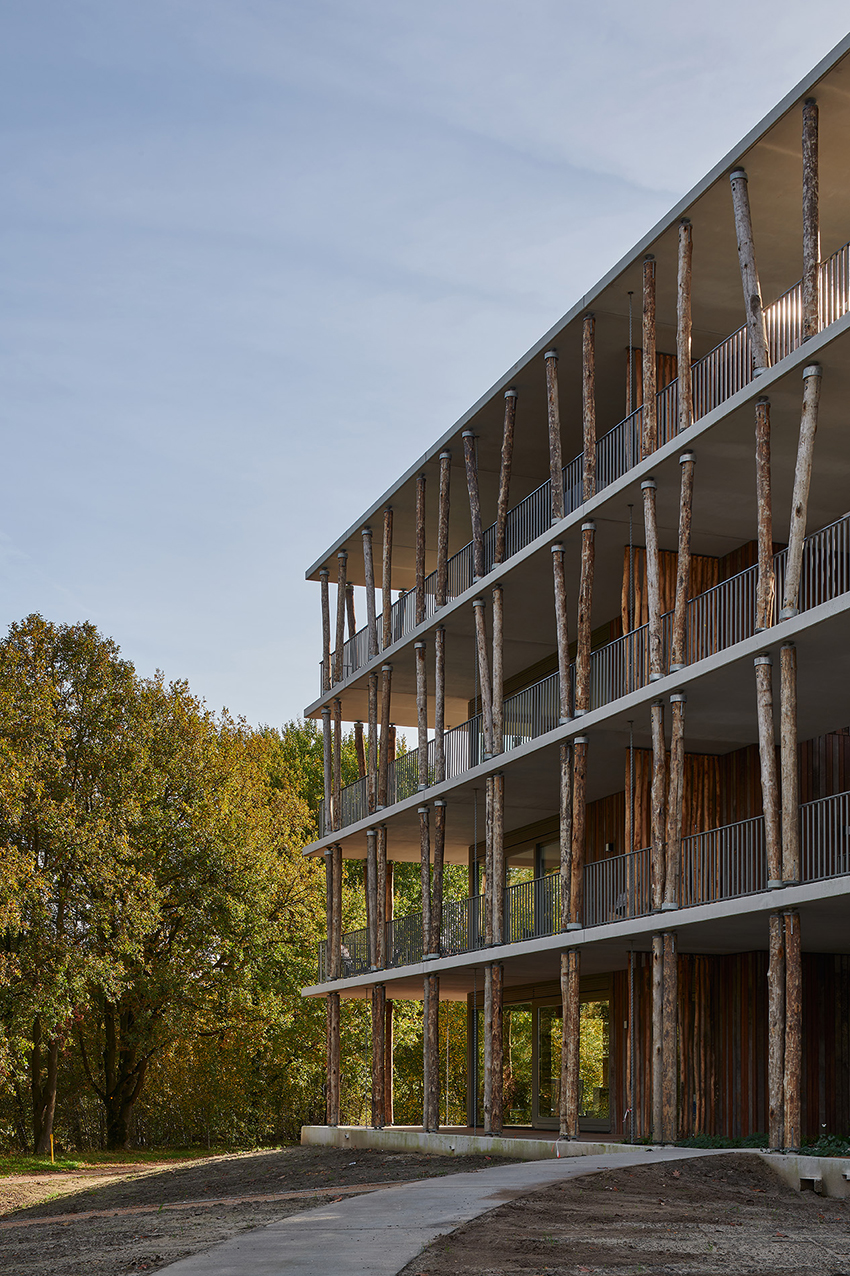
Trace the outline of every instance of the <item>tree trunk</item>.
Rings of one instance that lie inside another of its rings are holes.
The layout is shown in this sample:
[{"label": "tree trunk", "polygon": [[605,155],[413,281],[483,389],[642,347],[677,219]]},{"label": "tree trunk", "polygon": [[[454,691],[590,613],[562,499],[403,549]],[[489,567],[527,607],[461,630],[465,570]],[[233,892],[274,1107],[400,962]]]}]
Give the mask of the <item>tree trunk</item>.
[{"label": "tree trunk", "polygon": [[730,175],[739,262],[753,367],[756,373],[768,368],[769,362],[765,323],[760,285],[756,263],[746,171],[737,167]]},{"label": "tree trunk", "polygon": [[756,402],[756,422],[755,433],[758,557],[758,568],[756,606],[756,630],[765,630],[773,624],[775,576],[773,553],[770,440],[770,400],[765,396]]},{"label": "tree trunk", "polygon": [[559,399],[557,368],[558,360],[557,351],[551,350],[544,355],[546,370],[549,437],[551,512],[551,517],[553,524],[563,518],[565,514]]},{"label": "tree trunk", "polygon": [[505,392],[505,410],[500,470],[500,477],[497,513],[494,563],[498,564],[504,561],[506,547],[505,543],[513,449],[517,394],[515,390],[510,389]]},{"label": "tree trunk", "polygon": [[34,1152],[36,1156],[45,1156],[50,1154],[56,1102],[58,1074],[59,1039],[57,1035],[47,1040],[46,1055],[43,1046],[43,1032],[41,1018],[36,1016],[33,1026],[33,1046],[30,1057],[30,1071],[33,1137]]}]

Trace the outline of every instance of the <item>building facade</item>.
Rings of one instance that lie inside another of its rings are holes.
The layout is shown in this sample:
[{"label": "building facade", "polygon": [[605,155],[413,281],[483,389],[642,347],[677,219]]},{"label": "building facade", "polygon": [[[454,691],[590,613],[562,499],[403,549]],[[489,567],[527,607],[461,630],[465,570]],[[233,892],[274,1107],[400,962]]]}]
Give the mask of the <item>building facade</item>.
[{"label": "building facade", "polygon": [[[326,999],[328,1020],[328,1124],[339,1124],[339,999],[369,998],[372,1008],[372,1124],[392,1123],[392,1003],[422,1001],[424,1130],[438,1129],[441,1104],[436,1012],[441,998],[468,1003],[468,1124],[494,1133],[511,1124],[668,1141],[687,1135],[768,1135],[772,1147],[794,1148],[821,1133],[850,1130],[850,166],[850,41],[844,42],[309,568],[322,589],[323,643],[319,695],[306,714],[323,720],[326,782],[317,842],[304,853],[325,859],[329,933],[309,995]],[[341,933],[342,859],[362,860],[367,927]],[[421,864],[423,911],[394,917],[393,865],[402,860]],[[342,723],[354,724],[360,778],[342,786]],[[467,865],[467,898],[446,898],[444,865]],[[507,1047],[521,1041],[527,1083],[517,1088]],[[419,744],[396,758],[396,728]],[[355,599],[368,623],[356,629]]]}]

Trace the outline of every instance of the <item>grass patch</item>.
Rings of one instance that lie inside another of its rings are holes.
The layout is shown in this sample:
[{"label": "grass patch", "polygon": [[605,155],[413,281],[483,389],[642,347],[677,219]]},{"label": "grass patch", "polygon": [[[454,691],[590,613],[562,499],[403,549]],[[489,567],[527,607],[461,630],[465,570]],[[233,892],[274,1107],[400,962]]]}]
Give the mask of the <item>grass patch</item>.
[{"label": "grass patch", "polygon": [[282,1150],[278,1148],[235,1149],[223,1146],[207,1148],[202,1147],[109,1151],[97,1151],[75,1152],[72,1156],[57,1154],[53,1163],[49,1156],[43,1157],[26,1154],[14,1154],[0,1155],[0,1177],[50,1173],[58,1174],[93,1168],[103,1168],[106,1172],[113,1165],[137,1165],[142,1169],[147,1164],[167,1162],[179,1163],[226,1155],[235,1156]]}]

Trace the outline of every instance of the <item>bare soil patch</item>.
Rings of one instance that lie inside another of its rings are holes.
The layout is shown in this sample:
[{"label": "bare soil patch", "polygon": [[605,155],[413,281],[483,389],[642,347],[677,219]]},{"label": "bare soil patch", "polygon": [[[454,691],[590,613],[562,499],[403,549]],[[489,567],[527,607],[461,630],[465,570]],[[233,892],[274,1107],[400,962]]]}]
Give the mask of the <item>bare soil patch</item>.
[{"label": "bare soil patch", "polygon": [[850,1275],[850,1203],[792,1190],[761,1157],[736,1154],[611,1170],[566,1181],[512,1200],[436,1241],[404,1269],[403,1276],[598,1276],[740,1276],[744,1273],[773,1274],[800,1272],[829,1276]]},{"label": "bare soil patch", "polygon": [[57,1183],[56,1176],[24,1176],[49,1179],[48,1188],[63,1194],[25,1209],[16,1208],[14,1178],[1,1181],[7,1210],[0,1220],[0,1273],[4,1276],[124,1276],[130,1273],[153,1272],[183,1257],[207,1249],[245,1230],[269,1224],[297,1211],[312,1208],[331,1200],[393,1183],[478,1169],[506,1163],[498,1158],[438,1156],[370,1150],[353,1151],[298,1147],[279,1151],[214,1158],[166,1168],[134,1166],[118,1181],[115,1166],[108,1167],[113,1180],[101,1186],[86,1170],[69,1190],[67,1180]]}]

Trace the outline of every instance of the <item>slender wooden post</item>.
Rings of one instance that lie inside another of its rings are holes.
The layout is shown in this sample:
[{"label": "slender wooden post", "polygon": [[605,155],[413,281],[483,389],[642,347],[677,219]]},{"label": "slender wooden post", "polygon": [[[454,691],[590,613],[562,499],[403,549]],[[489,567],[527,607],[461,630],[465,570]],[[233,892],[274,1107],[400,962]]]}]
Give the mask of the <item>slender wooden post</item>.
[{"label": "slender wooden post", "polygon": [[560,874],[560,930],[565,931],[569,928],[571,917],[572,874],[572,810],[573,796],[572,779],[573,767],[571,742],[563,741],[560,746],[559,856]]},{"label": "slender wooden post", "polygon": [[392,644],[392,605],[391,590],[392,568],[393,526],[393,509],[389,507],[384,511],[383,532],[382,563],[382,650],[387,650]]},{"label": "slender wooden post", "polygon": [[552,523],[556,523],[565,516],[562,455],[558,379],[557,373],[558,355],[556,350],[548,350],[544,356],[546,371],[550,462],[551,512]]},{"label": "slender wooden post", "polygon": [[385,1109],[384,1114],[384,1126],[392,1126],[394,1121],[394,1102],[393,1069],[394,1047],[393,1016],[394,1004],[392,1000],[387,999],[385,1017],[385,1063],[384,1096]]},{"label": "slender wooden post", "polygon": [[335,844],[331,849],[330,859],[331,865],[331,922],[330,945],[331,954],[330,967],[330,977],[335,980],[340,978],[342,974],[341,944],[342,940],[342,852],[340,844]]},{"label": "slender wooden post", "polygon": [[423,1132],[429,1132],[431,1119],[430,1103],[431,1093],[432,1053],[429,1040],[431,985],[430,975],[425,974],[423,978],[422,1025],[423,1093],[422,1116],[422,1124]]},{"label": "slender wooden post", "polygon": [[503,1112],[503,968],[499,962],[485,965],[485,984],[484,989],[485,1015],[484,1133],[497,1135],[502,1132]]},{"label": "slender wooden post", "polygon": [[509,494],[513,450],[517,395],[516,389],[508,389],[505,393],[505,409],[501,458],[499,491],[497,511],[494,564],[505,562],[506,540],[506,521],[508,512]]},{"label": "slender wooden post", "polygon": [[695,453],[686,451],[679,457],[681,476],[676,589],[669,670],[673,672],[683,669],[686,664],[687,616],[689,593],[691,532],[693,497]]},{"label": "slender wooden post", "polygon": [[326,1067],[327,1073],[326,1096],[326,1125],[333,1127],[338,1126],[340,1117],[340,996],[338,992],[331,992],[327,995],[326,1036]]},{"label": "slender wooden post", "polygon": [[570,720],[571,690],[571,681],[566,583],[565,570],[565,553],[563,544],[558,543],[551,547],[552,557],[559,678],[560,722],[564,723]]},{"label": "slender wooden post", "polygon": [[666,828],[666,860],[664,909],[673,909],[679,906],[679,893],[681,869],[681,850],[684,786],[684,719],[687,696],[683,691],[670,696],[671,714],[671,739]]},{"label": "slender wooden post", "polygon": [[448,597],[448,559],[450,496],[451,451],[443,451],[439,455],[440,473],[437,550],[437,573],[435,595],[435,604],[438,608],[446,605]]},{"label": "slender wooden post", "polygon": [[381,743],[378,776],[378,787],[377,802],[378,810],[388,805],[389,742],[391,724],[390,720],[391,706],[392,665],[384,664],[381,668]]},{"label": "slender wooden post", "polygon": [[377,829],[368,829],[366,833],[367,845],[366,868],[366,906],[369,947],[370,969],[378,969],[378,900],[377,877]]},{"label": "slender wooden post", "polygon": [[595,495],[596,487],[596,411],[595,388],[595,318],[593,314],[586,314],[583,319],[582,338],[582,389],[583,443],[583,498],[585,502]]},{"label": "slender wooden post", "polygon": [[484,861],[484,936],[486,945],[491,946],[493,942],[493,904],[494,890],[492,822],[493,787],[493,777],[488,775],[485,779],[485,838]]},{"label": "slender wooden post", "polygon": [[806,529],[808,500],[812,469],[814,441],[817,428],[822,368],[817,363],[804,368],[803,404],[796,462],[782,607],[780,621],[797,615],[804,543]]},{"label": "slender wooden post", "polygon": [[588,521],[581,526],[582,535],[581,566],[577,630],[575,716],[583,715],[590,710],[591,687],[590,682],[592,627],[592,604],[595,550],[595,535],[596,523]]},{"label": "slender wooden post", "polygon": [[326,889],[326,915],[325,976],[328,981],[335,977],[332,972],[334,968],[333,947],[334,913],[333,847],[326,847],[323,853],[325,869]]},{"label": "slender wooden post", "polygon": [[786,1149],[798,1150],[801,1145],[802,1029],[802,982],[800,917],[798,911],[789,911],[784,914],[785,964],[786,979],[785,1000],[784,1106],[784,1140]]},{"label": "slender wooden post", "polygon": [[802,290],[802,321],[803,341],[816,335],[820,327],[819,304],[819,281],[818,276],[820,260],[818,147],[818,106],[814,98],[804,101],[803,112],[802,155],[803,161],[802,177],[803,191],[803,267]]},{"label": "slender wooden post", "polygon": [[430,952],[438,956],[441,951],[444,884],[445,836],[446,820],[446,801],[438,798],[434,804],[434,854],[431,911],[431,939]]},{"label": "slender wooden post", "polygon": [[334,671],[333,678],[335,684],[343,680],[344,661],[346,589],[347,551],[343,550],[337,554],[338,564],[337,600],[334,664]]},{"label": "slender wooden post", "polygon": [[663,1137],[663,995],[664,937],[660,932],[652,936],[652,990],[651,1083],[652,1140],[659,1143]]},{"label": "slender wooden post", "polygon": [[383,969],[390,965],[388,949],[387,922],[391,920],[392,888],[392,864],[388,863],[387,846],[387,825],[380,825],[377,831],[376,851],[377,865],[377,905],[376,916],[378,968]]},{"label": "slender wooden post", "polygon": [[372,1052],[372,1105],[371,1116],[373,1128],[384,1128],[386,1102],[385,1097],[386,1062],[386,990],[383,984],[373,986],[371,998]]},{"label": "slender wooden post", "polygon": [[422,900],[422,935],[423,955],[429,955],[432,935],[431,930],[431,855],[430,832],[430,809],[428,805],[418,807],[420,838],[420,869]]},{"label": "slender wooden post", "polygon": [[342,739],[342,709],[341,700],[337,698],[333,701],[333,743],[334,765],[334,831],[339,830],[341,826],[341,798],[342,786],[341,761]]},{"label": "slender wooden post", "polygon": [[473,552],[473,580],[481,579],[485,574],[483,535],[481,514],[477,462],[474,431],[464,431],[462,435],[470,512]]},{"label": "slender wooden post", "polygon": [[355,605],[354,586],[352,582],[346,583],[346,607],[349,641],[354,638],[357,632]]},{"label": "slender wooden post", "polygon": [[491,830],[492,850],[491,854],[492,872],[492,942],[497,945],[505,942],[505,889],[506,885],[504,839],[504,775],[499,773],[492,777],[491,816]]},{"label": "slender wooden post", "polygon": [[484,615],[485,603],[483,599],[475,599],[473,603],[475,622],[481,702],[482,728],[485,759],[494,755],[492,688],[487,651],[485,613]]},{"label": "slender wooden post", "polygon": [[330,623],[329,592],[328,584],[329,580],[329,570],[324,567],[319,571],[321,590],[322,631],[323,637],[322,678],[322,691],[328,691],[331,686],[331,656]]},{"label": "slender wooden post", "polygon": [[445,751],[445,642],[446,636],[444,627],[438,626],[435,630],[435,710],[434,741],[434,783],[442,783],[446,778]]},{"label": "slender wooden post", "polygon": [[368,685],[368,757],[367,780],[367,802],[368,814],[374,814],[377,804],[378,776],[378,676],[375,671],[369,674]]},{"label": "slender wooden post", "polygon": [[645,530],[646,574],[648,613],[648,635],[650,674],[650,682],[659,680],[663,675],[662,618],[660,584],[660,563],[657,530],[656,499],[657,484],[654,478],[648,478],[641,483],[643,502]]},{"label": "slender wooden post", "polygon": [[425,1054],[424,1085],[424,1125],[426,1132],[435,1132],[439,1130],[440,1072],[439,1043],[439,978],[436,974],[425,975],[425,994],[423,1034]]},{"label": "slender wooden post", "polygon": [[660,911],[663,907],[665,884],[665,843],[666,763],[666,747],[664,725],[664,703],[660,699],[653,702],[651,710],[652,764],[651,795],[651,878],[653,911]]},{"label": "slender wooden post", "polygon": [[774,608],[775,573],[773,550],[770,437],[770,400],[763,396],[756,402],[755,413],[757,519],[758,523],[758,567],[756,609],[756,631],[765,630],[773,624]]},{"label": "slender wooden post", "polygon": [[662,1109],[662,1138],[665,1143],[674,1143],[678,1136],[678,1105],[677,1101],[678,1085],[678,972],[677,939],[675,933],[667,932],[663,935],[664,947],[663,970],[663,1017],[662,1038],[663,1060]]},{"label": "slender wooden post", "polygon": [[561,953],[560,972],[562,1011],[561,1083],[560,1110],[560,1137],[568,1139],[579,1138],[578,1118],[581,1090],[580,1073],[580,953],[578,949],[569,948]]},{"label": "slender wooden post", "polygon": [[775,913],[769,917],[768,1017],[768,1100],[769,1148],[778,1151],[784,1147],[784,1071],[785,1041],[785,955],[784,920],[781,914]]},{"label": "slender wooden post", "polygon": [[427,674],[426,665],[427,645],[424,640],[414,643],[416,682],[416,695],[418,734],[417,738],[418,786],[420,791],[429,787],[429,765],[427,699]]},{"label": "slender wooden post", "polygon": [[780,835],[780,810],[777,774],[773,706],[772,673],[772,659],[769,654],[762,654],[755,657],[757,708],[761,781],[763,803],[767,865],[768,889],[776,888],[782,885],[782,861]]},{"label": "slender wooden post", "polygon": [[366,595],[368,642],[368,660],[375,658],[379,652],[377,628],[376,601],[372,532],[371,527],[364,527],[361,532],[363,546],[364,572]]},{"label": "slender wooden post", "polygon": [[589,740],[588,736],[576,736],[573,741],[573,787],[572,842],[570,921],[567,929],[580,929],[582,925],[583,909],[586,825],[587,756]]},{"label": "slender wooden post", "polygon": [[322,826],[319,830],[319,837],[325,836],[335,828],[334,815],[334,799],[332,745],[331,714],[330,706],[324,706],[322,710],[323,738],[324,801]]},{"label": "slender wooden post", "polygon": [[362,721],[357,720],[354,725],[354,729],[355,751],[358,763],[358,774],[360,779],[364,779],[367,773],[366,754],[365,750],[363,725]]},{"label": "slender wooden post", "polygon": [[493,754],[502,753],[504,746],[504,719],[503,714],[504,692],[503,657],[503,586],[497,585],[492,590],[492,707],[493,729]]},{"label": "slender wooden post", "polygon": [[689,219],[685,218],[679,223],[678,246],[677,294],[677,365],[678,387],[678,429],[680,433],[689,428],[693,421],[693,397],[691,364],[692,318],[691,296],[692,284],[692,226]]},{"label": "slender wooden post", "polygon": [[485,1134],[490,1132],[492,1111],[492,1081],[493,1071],[492,1048],[493,1041],[492,1026],[492,967],[488,963],[484,966],[483,979],[483,1118],[483,1126]]},{"label": "slender wooden post", "polygon": [[656,384],[656,263],[653,255],[646,255],[643,264],[642,363],[643,397],[642,414],[642,460],[647,457],[658,448]]},{"label": "slender wooden post", "polygon": [[756,374],[768,368],[770,364],[761,291],[756,261],[746,172],[741,168],[736,168],[730,174],[731,187],[738,253],[752,362]]},{"label": "slender wooden post", "polygon": [[416,491],[416,532],[415,561],[415,624],[418,625],[424,622],[426,615],[425,580],[426,518],[426,478],[424,474],[417,476]]},{"label": "slender wooden post", "polygon": [[799,884],[801,878],[799,819],[799,788],[797,746],[797,653],[793,643],[787,642],[780,648],[780,746],[781,768],[782,876],[785,885]]}]

